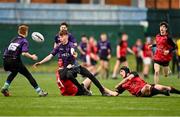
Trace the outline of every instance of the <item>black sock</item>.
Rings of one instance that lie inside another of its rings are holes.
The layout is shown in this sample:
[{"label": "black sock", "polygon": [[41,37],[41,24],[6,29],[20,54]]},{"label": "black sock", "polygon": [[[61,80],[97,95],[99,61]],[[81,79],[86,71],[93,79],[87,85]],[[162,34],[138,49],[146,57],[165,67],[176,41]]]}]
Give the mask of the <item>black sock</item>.
[{"label": "black sock", "polygon": [[180,90],[178,90],[173,87],[171,87],[170,93],[180,94]]},{"label": "black sock", "polygon": [[157,89],[153,87],[151,88],[151,92],[150,96],[155,96],[153,95],[162,94],[168,96],[169,96],[169,94],[167,90],[163,91]]}]

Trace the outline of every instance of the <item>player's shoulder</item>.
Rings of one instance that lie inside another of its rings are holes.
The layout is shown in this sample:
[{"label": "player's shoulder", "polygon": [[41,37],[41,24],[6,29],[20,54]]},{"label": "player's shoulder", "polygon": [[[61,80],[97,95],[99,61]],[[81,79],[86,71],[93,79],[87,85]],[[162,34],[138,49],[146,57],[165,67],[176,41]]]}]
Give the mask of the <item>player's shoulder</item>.
[{"label": "player's shoulder", "polygon": [[156,37],[160,37],[161,36],[159,32],[157,35],[156,33]]},{"label": "player's shoulder", "polygon": [[133,71],[129,73],[134,75],[134,77],[138,77],[139,76],[138,72],[134,71]]}]

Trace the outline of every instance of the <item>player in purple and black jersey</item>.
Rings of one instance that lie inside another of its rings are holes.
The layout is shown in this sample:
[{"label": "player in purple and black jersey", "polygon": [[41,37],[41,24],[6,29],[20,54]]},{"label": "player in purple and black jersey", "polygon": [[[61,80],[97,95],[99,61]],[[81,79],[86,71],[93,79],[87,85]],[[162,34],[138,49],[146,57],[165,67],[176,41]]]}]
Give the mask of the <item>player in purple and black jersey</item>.
[{"label": "player in purple and black jersey", "polygon": [[[66,22],[62,22],[60,25],[59,31],[60,29],[60,31],[64,30],[68,31],[68,24]],[[71,33],[68,33],[68,40],[73,43],[74,43],[75,46],[77,46],[77,44],[76,40]],[[59,38],[59,34],[56,34],[55,39],[54,37],[55,42],[54,45],[54,49],[58,44],[59,46],[60,41]]]},{"label": "player in purple and black jersey", "polygon": [[8,90],[11,83],[18,73],[19,73],[25,76],[30,83],[34,88],[39,95],[40,96],[45,96],[49,93],[43,91],[38,85],[36,81],[28,70],[24,65],[21,60],[21,55],[22,55],[33,60],[37,60],[38,59],[36,55],[35,54],[31,54],[28,52],[29,48],[29,46],[28,42],[26,38],[28,34],[28,26],[23,24],[18,27],[18,36],[13,39],[10,43],[8,47],[5,49],[3,57],[3,64],[5,71],[10,71],[10,73],[1,90],[1,93],[5,96],[10,96],[9,92]]},{"label": "player in purple and black jersey", "polygon": [[109,94],[105,92],[105,90],[98,80],[95,78],[93,74],[92,74],[85,68],[80,65],[78,65],[76,60],[77,56],[77,52],[75,52],[75,47],[73,43],[68,40],[68,32],[65,30],[64,30],[59,33],[61,43],[60,44],[60,45],[53,49],[53,51],[46,57],[41,61],[36,63],[34,66],[36,67],[36,66],[44,63],[50,60],[56,55],[58,55],[58,59],[62,61],[61,63],[62,63],[60,67],[59,65],[59,75],[61,79],[62,80],[67,81],[65,80],[69,80],[78,87],[78,91],[77,95],[92,95],[86,90],[85,90],[84,86],[80,85],[76,78],[78,73],[84,76],[89,78],[96,86],[100,90],[101,94],[105,96],[109,95]]},{"label": "player in purple and black jersey", "polygon": [[100,60],[100,68],[99,66],[98,71],[102,70],[100,69],[105,70],[106,74],[106,78],[110,77],[109,76],[109,71],[108,66],[109,68],[108,64],[109,60],[111,57],[111,46],[106,34],[107,33],[103,33],[100,35],[100,39],[97,45],[98,49],[99,56]]}]

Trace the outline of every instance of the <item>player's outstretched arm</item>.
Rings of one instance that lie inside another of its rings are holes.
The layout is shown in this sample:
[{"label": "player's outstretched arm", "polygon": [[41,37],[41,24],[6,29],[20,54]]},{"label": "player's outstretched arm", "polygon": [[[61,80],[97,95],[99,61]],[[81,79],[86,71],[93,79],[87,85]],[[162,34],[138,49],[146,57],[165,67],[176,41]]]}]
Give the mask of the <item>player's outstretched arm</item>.
[{"label": "player's outstretched arm", "polygon": [[22,52],[22,56],[24,56],[28,58],[31,58],[33,60],[38,60],[38,58],[35,54],[31,54],[28,52]]},{"label": "player's outstretched arm", "polygon": [[111,95],[112,96],[118,96],[120,94],[118,92],[114,91],[111,90],[105,87],[104,86],[105,91]]},{"label": "player's outstretched arm", "polygon": [[36,68],[37,66],[47,62],[51,60],[53,57],[52,53],[51,55],[50,53],[49,55],[44,58],[44,59],[39,62],[36,63],[32,66]]},{"label": "player's outstretched arm", "polygon": [[131,50],[128,46],[127,50],[128,52],[134,55],[135,54],[132,49]]},{"label": "player's outstretched arm", "polygon": [[114,87],[117,88],[126,82],[134,77],[134,74],[131,74],[125,78],[119,83]]}]

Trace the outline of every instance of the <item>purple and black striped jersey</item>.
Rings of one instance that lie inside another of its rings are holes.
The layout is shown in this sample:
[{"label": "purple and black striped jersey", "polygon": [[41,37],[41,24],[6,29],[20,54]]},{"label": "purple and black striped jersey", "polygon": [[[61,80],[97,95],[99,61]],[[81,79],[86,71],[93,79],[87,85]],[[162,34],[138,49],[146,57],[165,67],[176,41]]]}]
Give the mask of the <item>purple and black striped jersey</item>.
[{"label": "purple and black striped jersey", "polygon": [[69,42],[65,45],[61,44],[52,50],[51,54],[54,56],[57,54],[58,55],[58,59],[62,59],[63,63],[63,67],[65,67],[70,64],[75,64],[76,62],[75,58],[74,57],[71,53],[71,49],[74,49],[75,48],[73,43],[71,42]]},{"label": "purple and black striped jersey", "polygon": [[7,48],[5,50],[3,55],[6,59],[8,57],[9,58],[16,59],[21,57],[19,56],[23,53],[21,52],[28,52],[29,48],[29,44],[26,38],[19,36],[17,37],[11,41],[11,42]]},{"label": "purple and black striped jersey", "polygon": [[98,41],[97,48],[98,46],[98,51],[100,56],[108,56],[109,54],[108,50],[110,49],[111,50],[110,42],[108,40],[106,41],[100,41],[102,40]]}]

